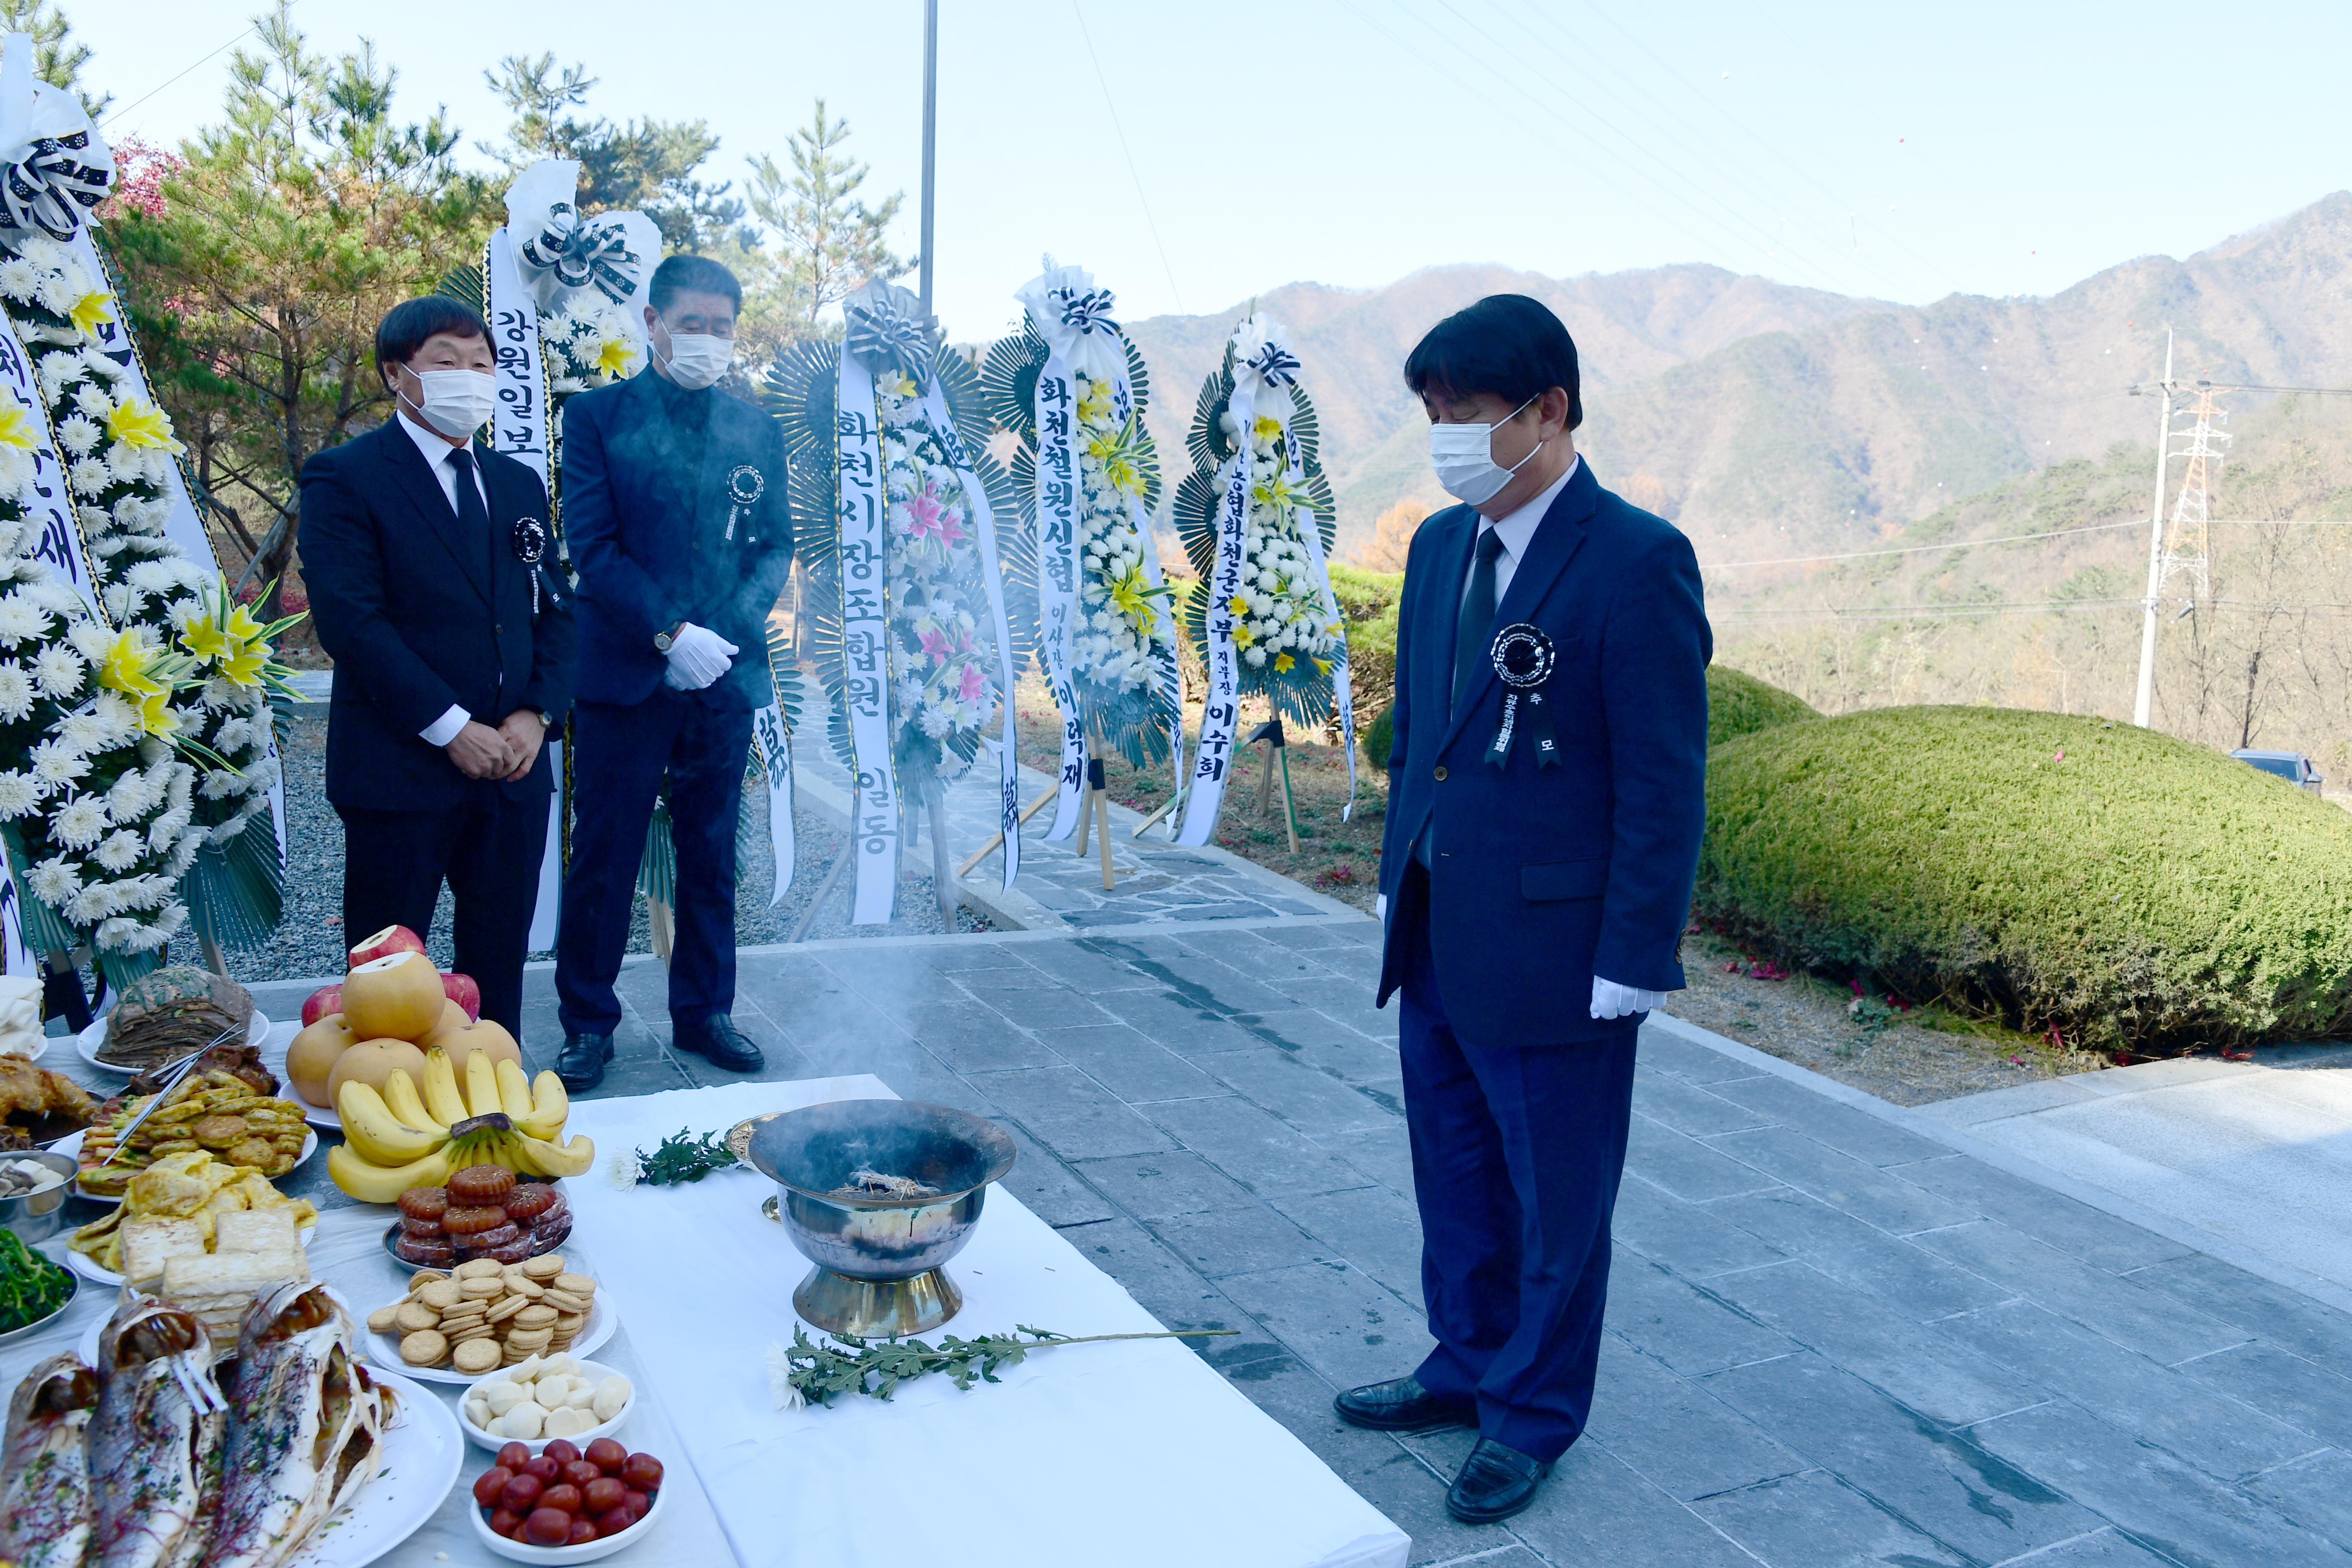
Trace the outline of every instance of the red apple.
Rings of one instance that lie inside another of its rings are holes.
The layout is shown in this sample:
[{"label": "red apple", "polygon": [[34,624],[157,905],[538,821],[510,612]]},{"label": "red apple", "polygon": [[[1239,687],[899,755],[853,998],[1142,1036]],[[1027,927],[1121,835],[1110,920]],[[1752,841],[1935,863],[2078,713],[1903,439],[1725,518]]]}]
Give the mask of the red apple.
[{"label": "red apple", "polygon": [[336,984],[320,988],[307,999],[301,1007],[301,1021],[306,1028],[326,1016],[341,1011],[341,985]]},{"label": "red apple", "polygon": [[467,974],[451,973],[440,976],[445,996],[460,1006],[467,1014],[469,1020],[478,1023],[481,1014],[481,998],[478,984]]},{"label": "red apple", "polygon": [[398,952],[425,952],[425,943],[414,931],[395,923],[362,940],[350,949],[347,968],[352,968]]}]

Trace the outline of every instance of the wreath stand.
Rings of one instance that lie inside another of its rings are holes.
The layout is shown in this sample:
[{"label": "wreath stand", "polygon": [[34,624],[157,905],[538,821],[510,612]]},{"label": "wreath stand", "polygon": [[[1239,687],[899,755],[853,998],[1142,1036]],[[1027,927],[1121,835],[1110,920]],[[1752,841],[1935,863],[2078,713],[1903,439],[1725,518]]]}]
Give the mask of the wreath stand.
[{"label": "wreath stand", "polygon": [[1254,815],[1262,820],[1270,807],[1272,784],[1277,762],[1280,767],[1285,817],[1289,853],[1298,855],[1300,847],[1297,826],[1295,801],[1286,754],[1286,741],[1279,716],[1270,719],[1244,741],[1244,746],[1263,742],[1266,745]]}]

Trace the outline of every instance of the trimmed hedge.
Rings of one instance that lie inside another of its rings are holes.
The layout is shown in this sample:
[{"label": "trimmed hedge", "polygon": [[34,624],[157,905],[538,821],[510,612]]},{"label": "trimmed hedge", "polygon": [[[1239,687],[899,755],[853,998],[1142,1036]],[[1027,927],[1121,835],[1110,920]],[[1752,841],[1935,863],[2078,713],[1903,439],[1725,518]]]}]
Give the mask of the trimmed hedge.
[{"label": "trimmed hedge", "polygon": [[1725,742],[1709,756],[1707,826],[1695,900],[1701,917],[1781,961],[1874,981],[1916,1000],[1944,999],[2038,1034],[2055,1026],[2070,1045],[2152,1052],[2352,1034],[2352,815],[2234,760],[2159,733],[2098,720],[2011,710],[1936,707],[1884,710],[1771,728]]},{"label": "trimmed hedge", "polygon": [[1745,672],[1717,664],[1710,664],[1706,672],[1708,704],[1708,743],[1711,748],[1726,741],[1770,727],[1821,717],[1820,712],[1799,697]]}]

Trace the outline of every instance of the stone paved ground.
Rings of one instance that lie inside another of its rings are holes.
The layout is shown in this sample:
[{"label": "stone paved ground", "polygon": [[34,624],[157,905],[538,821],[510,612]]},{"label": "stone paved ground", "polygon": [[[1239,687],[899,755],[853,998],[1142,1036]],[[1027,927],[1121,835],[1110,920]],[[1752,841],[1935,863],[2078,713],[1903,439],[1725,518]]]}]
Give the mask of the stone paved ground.
[{"label": "stone paved ground", "polygon": [[[1819,1079],[1654,1023],[1644,1033],[1595,1419],[1532,1510],[1505,1526],[1465,1528],[1444,1514],[1442,1490],[1470,1441],[1460,1432],[1402,1440],[1340,1426],[1328,1407],[1336,1389],[1408,1371],[1427,1347],[1417,1290],[1418,1239],[1391,1015],[1371,1010],[1376,929],[1368,920],[1264,921],[747,951],[737,1019],[767,1047],[773,1078],[871,1070],[905,1096],[951,1102],[1003,1120],[1023,1152],[1009,1186],[1170,1325],[1237,1327],[1206,1358],[1413,1536],[1415,1563],[1670,1565],[1995,1564],[2026,1559],[2047,1568],[2347,1563],[2352,1534],[2352,1318],[1813,1088]],[[635,961],[623,986],[634,1010],[605,1092],[634,1093],[716,1080],[707,1063],[668,1056],[659,968]],[[550,979],[533,973],[528,1046],[543,1059],[555,1043]]]}]

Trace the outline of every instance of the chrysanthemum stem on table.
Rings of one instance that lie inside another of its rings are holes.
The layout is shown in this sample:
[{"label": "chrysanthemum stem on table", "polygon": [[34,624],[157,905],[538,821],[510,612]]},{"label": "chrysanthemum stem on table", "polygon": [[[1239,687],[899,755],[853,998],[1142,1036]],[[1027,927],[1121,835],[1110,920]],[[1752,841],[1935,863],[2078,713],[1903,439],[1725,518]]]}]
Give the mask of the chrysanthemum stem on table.
[{"label": "chrysanthemum stem on table", "polygon": [[876,1342],[847,1335],[832,1336],[828,1342],[813,1342],[797,1324],[792,1348],[770,1347],[771,1388],[779,1408],[793,1408],[807,1402],[827,1406],[836,1395],[855,1393],[887,1401],[898,1385],[934,1373],[946,1373],[960,1389],[969,1389],[974,1381],[998,1382],[997,1370],[1021,1363],[1033,1349],[1121,1341],[1233,1336],[1238,1330],[1213,1329],[1069,1336],[1019,1324],[1012,1334],[984,1335],[970,1341],[948,1334],[936,1348],[922,1340],[890,1339]]}]

